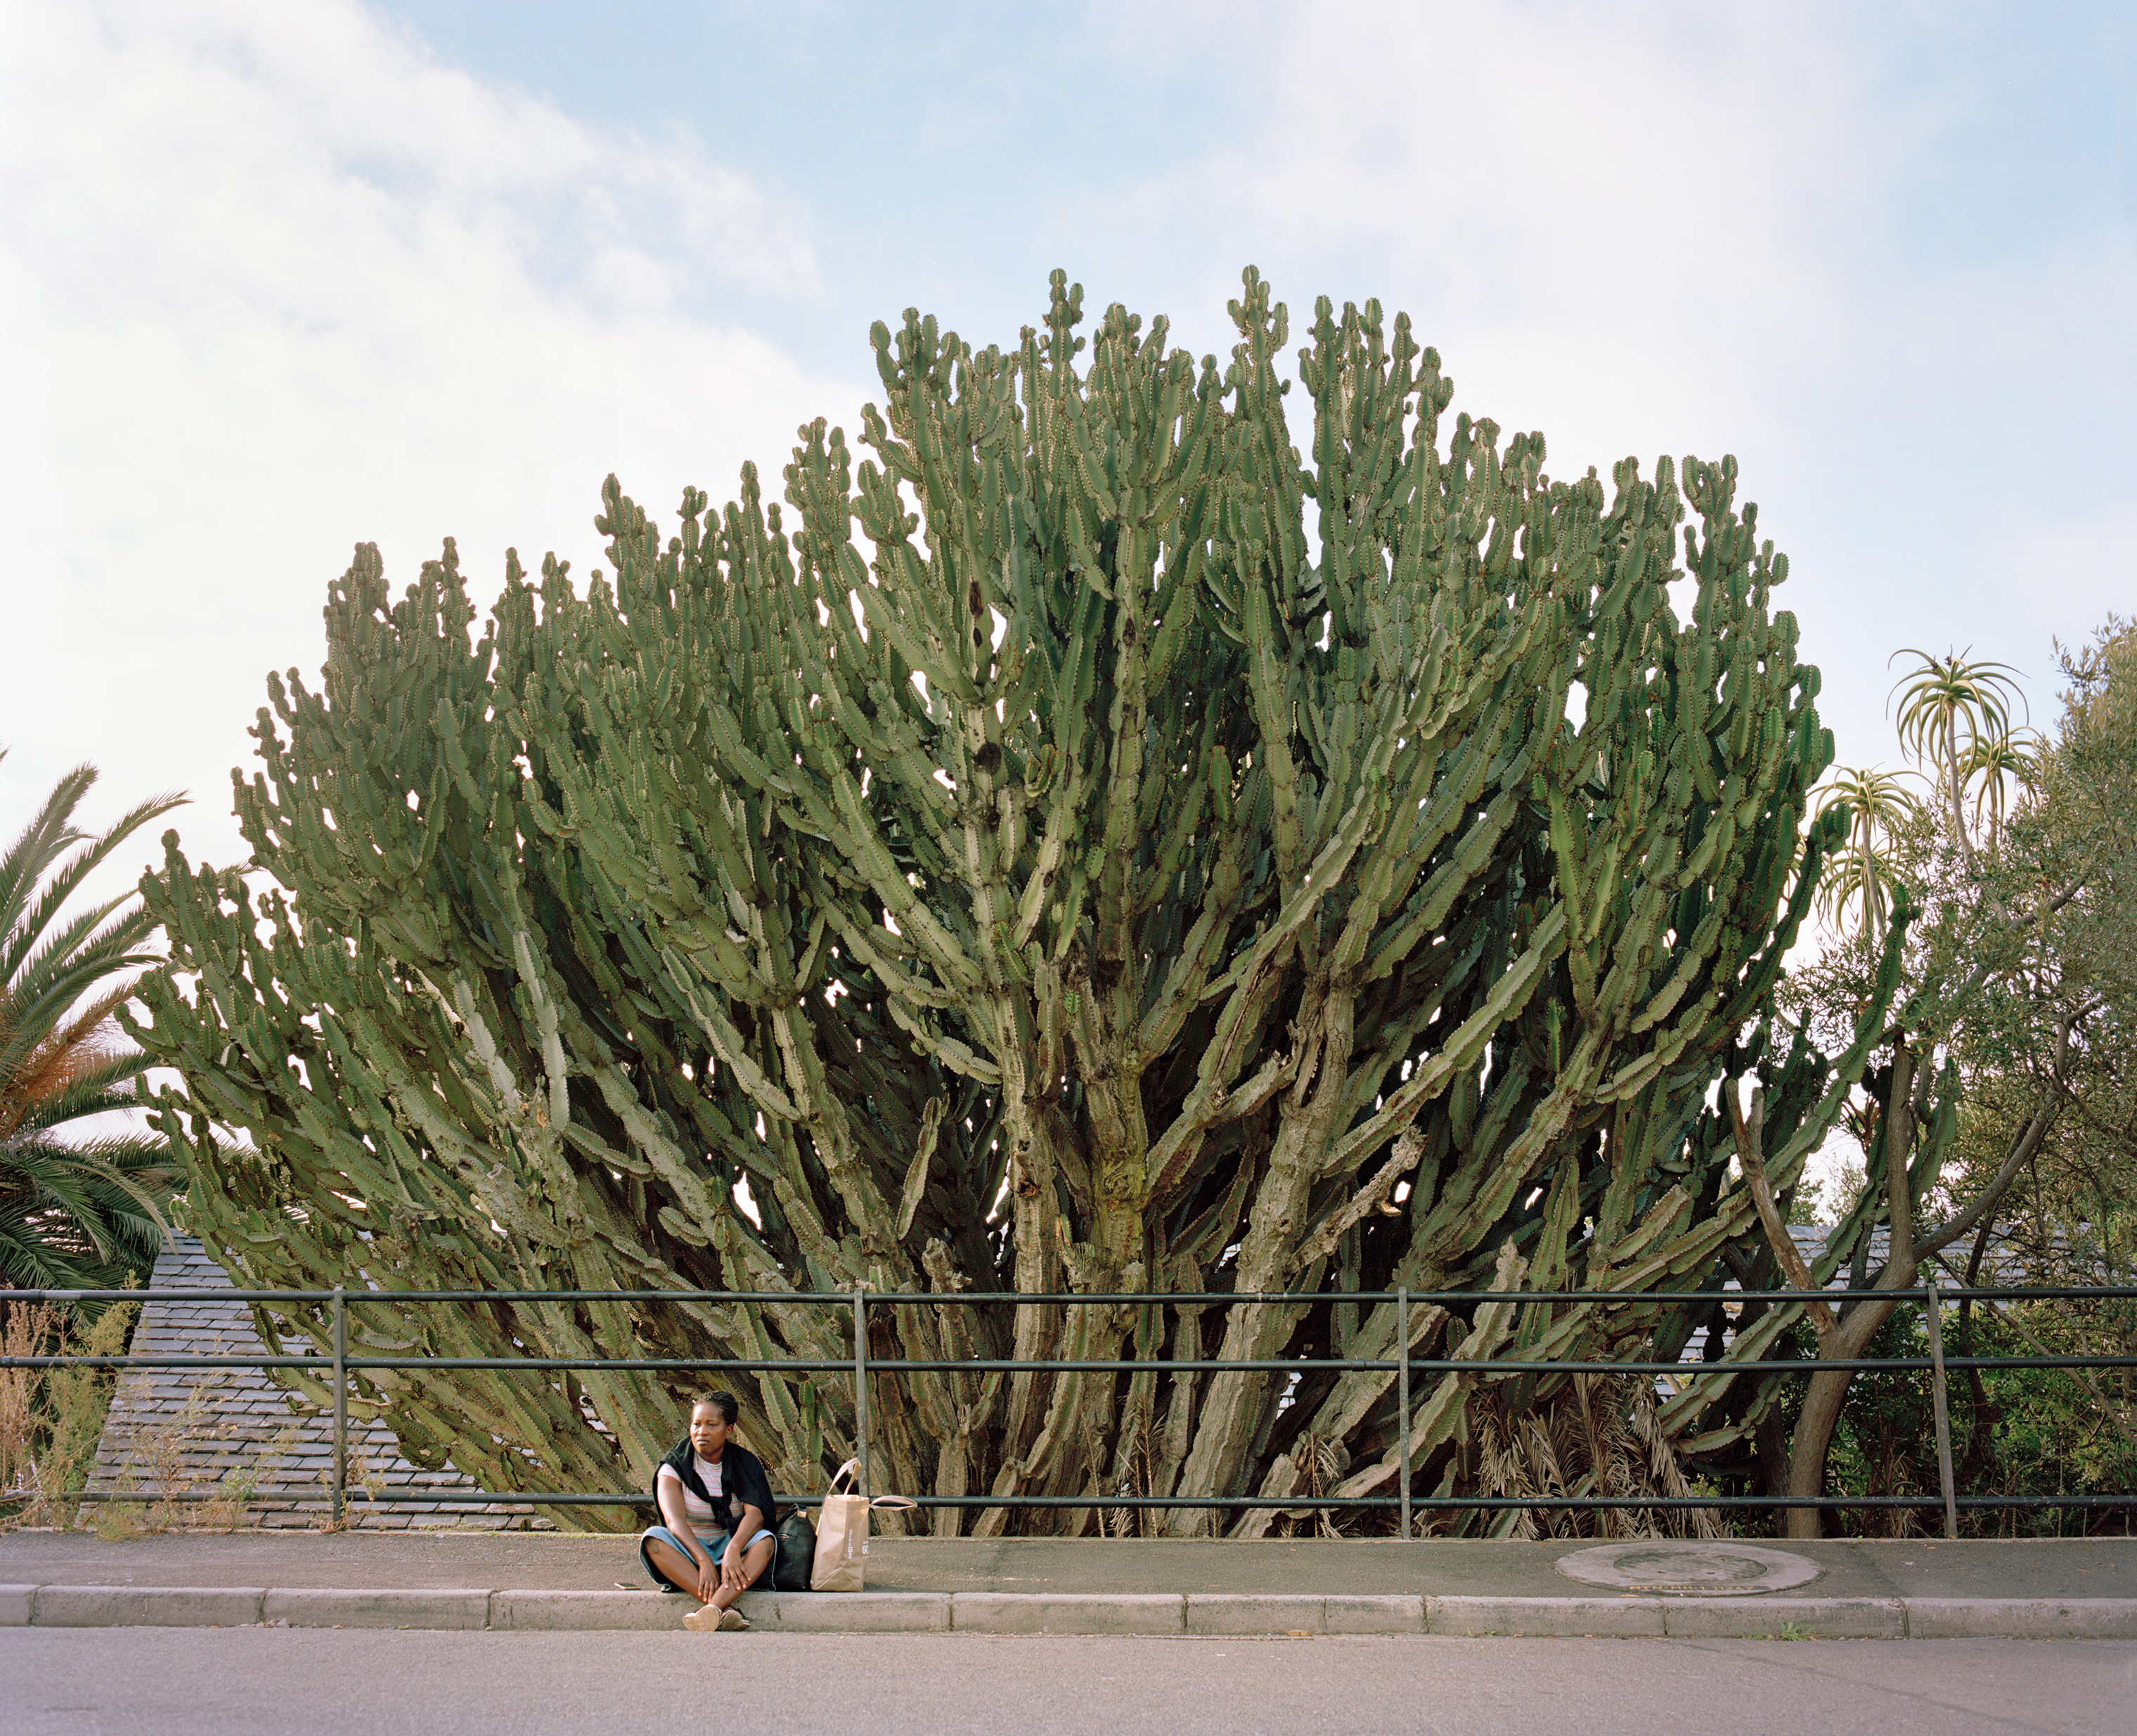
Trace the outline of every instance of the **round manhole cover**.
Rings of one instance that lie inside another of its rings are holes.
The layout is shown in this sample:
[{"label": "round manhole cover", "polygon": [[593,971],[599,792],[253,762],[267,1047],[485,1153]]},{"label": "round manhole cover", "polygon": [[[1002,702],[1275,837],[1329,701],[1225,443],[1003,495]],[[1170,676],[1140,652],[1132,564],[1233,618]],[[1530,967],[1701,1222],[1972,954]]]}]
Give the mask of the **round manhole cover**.
[{"label": "round manhole cover", "polygon": [[1654,1594],[1745,1597],[1797,1587],[1814,1579],[1821,1570],[1812,1560],[1784,1551],[1731,1542],[1653,1540],[1614,1544],[1575,1552],[1557,1560],[1557,1571],[1570,1578],[1620,1591]]}]

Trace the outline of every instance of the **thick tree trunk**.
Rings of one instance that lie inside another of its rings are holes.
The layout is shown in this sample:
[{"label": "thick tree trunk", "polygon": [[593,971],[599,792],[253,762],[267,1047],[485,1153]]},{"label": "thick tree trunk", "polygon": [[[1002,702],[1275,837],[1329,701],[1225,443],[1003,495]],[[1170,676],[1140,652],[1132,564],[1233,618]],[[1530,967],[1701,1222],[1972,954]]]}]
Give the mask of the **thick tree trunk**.
[{"label": "thick tree trunk", "polygon": [[[1827,1456],[1853,1370],[1824,1370],[1812,1375],[1791,1444],[1786,1493],[1792,1497],[1822,1495]],[[1848,1359],[1859,1356],[1896,1305],[1896,1301],[1859,1303],[1821,1348],[1821,1359]],[[1794,1507],[1785,1510],[1784,1536],[1813,1540],[1823,1535],[1821,1508]]]},{"label": "thick tree trunk", "polygon": [[[1912,1233],[1911,1152],[1920,1108],[1911,1092],[1915,1056],[1902,1041],[1898,1046],[1887,1098],[1887,1212],[1891,1230],[1888,1262],[1876,1281],[1877,1290],[1902,1290],[1913,1286],[1921,1262],[1988,1219],[2023,1165],[2032,1158],[2052,1119],[2052,1106],[2043,1106],[2029,1119],[1998,1172],[1963,1213],[1918,1239]],[[1812,1375],[1791,1446],[1788,1491],[1792,1495],[1821,1495],[1827,1456],[1853,1370],[1827,1370]],[[1821,1335],[1820,1360],[1846,1360],[1860,1357],[1898,1303],[1896,1300],[1862,1301],[1843,1313],[1837,1329]],[[1822,1509],[1787,1509],[1784,1535],[1808,1539],[1822,1536]],[[2066,1024],[2059,1037],[2056,1058],[2059,1065],[2069,1038]]]}]

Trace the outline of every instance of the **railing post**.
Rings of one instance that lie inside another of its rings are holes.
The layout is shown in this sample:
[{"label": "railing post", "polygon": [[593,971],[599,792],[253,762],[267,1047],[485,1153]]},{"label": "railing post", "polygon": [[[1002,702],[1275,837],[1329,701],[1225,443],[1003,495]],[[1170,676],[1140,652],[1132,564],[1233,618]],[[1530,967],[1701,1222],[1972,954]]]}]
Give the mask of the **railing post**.
[{"label": "railing post", "polygon": [[1932,1369],[1932,1398],[1935,1439],[1947,1539],[1957,1539],[1958,1531],[1948,1410],[1946,1379],[1941,1339],[1940,1305],[1938,1286],[1933,1276],[1925,1284],[1925,1319]]},{"label": "railing post", "polygon": [[869,1490],[869,1408],[866,1360],[866,1291],[858,1282],[854,1289],[854,1358],[855,1403],[855,1454],[858,1462],[857,1492],[865,1495]]},{"label": "railing post", "polygon": [[1406,1539],[1412,1538],[1411,1424],[1409,1391],[1409,1299],[1406,1286],[1399,1288],[1397,1294],[1397,1340],[1400,1467],[1400,1471],[1401,1534]]},{"label": "railing post", "polygon": [[338,1530],[343,1524],[347,1466],[346,1314],[343,1287],[338,1284],[333,1291],[332,1308],[334,1398],[333,1476],[330,1520],[332,1526]]}]

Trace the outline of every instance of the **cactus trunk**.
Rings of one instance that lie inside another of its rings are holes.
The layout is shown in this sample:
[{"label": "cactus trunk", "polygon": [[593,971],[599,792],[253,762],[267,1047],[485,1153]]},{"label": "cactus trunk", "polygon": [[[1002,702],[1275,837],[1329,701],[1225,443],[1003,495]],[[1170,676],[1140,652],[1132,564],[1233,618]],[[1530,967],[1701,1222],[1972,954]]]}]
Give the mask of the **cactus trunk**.
[{"label": "cactus trunk", "polygon": [[[1643,1291],[1708,1285],[1758,1232],[1709,1094],[1750,1072],[1767,1083],[1769,1174],[1785,1188],[1835,1112],[1848,1070],[1771,1027],[1779,966],[1846,815],[1805,827],[1806,795],[1831,756],[1790,618],[1768,606],[1786,567],[1736,501],[1734,460],[1552,479],[1542,438],[1447,414],[1453,388],[1402,319],[1321,303],[1297,368],[1312,424],[1303,452],[1285,413],[1287,314],[1249,272],[1229,365],[1185,355],[1117,307],[1086,343],[1079,292],[1057,275],[1047,318],[1013,350],[976,350],[916,315],[874,334],[884,405],[866,411],[858,467],[839,430],[806,427],[773,504],[751,470],[723,513],[692,490],[667,536],[611,481],[603,502],[609,571],[582,589],[553,559],[536,581],[516,565],[481,636],[450,547],[397,602],[368,550],[331,593],[324,686],[275,681],[240,819],[275,892],[171,858],[147,892],[173,950],[137,1035],[183,1082],[161,1104],[193,1156],[190,1219],[243,1278],[263,1284],[377,1283],[351,1317],[353,1341],[478,1354],[518,1342],[566,1354],[840,1355],[844,1315],[803,1306],[492,1305],[465,1315],[395,1309],[394,1286],[1317,1293],[1315,1303],[1138,1310],[1109,1303],[872,1310],[879,1355],[1135,1358],[1391,1354],[1395,1309],[1340,1300],[1378,1288],[1586,1289],[1594,1302],[1414,1310],[1413,1340],[1515,1354],[1633,1358],[1691,1330]],[[1346,1492],[1463,1485],[1468,1378],[1418,1383],[1411,1465],[1400,1466],[1391,1374],[1181,1374],[882,1377],[872,1392],[879,1481],[917,1494],[1291,1493],[1312,1461],[1349,1464]],[[674,1430],[679,1388],[642,1374],[543,1379],[444,1370],[363,1383],[418,1457],[450,1455],[499,1487],[641,1488]],[[842,1381],[752,1379],[745,1432],[788,1490],[808,1490],[852,1444],[853,1395]],[[1741,1435],[1755,1410],[1726,1372],[1692,1385],[1657,1424],[1711,1444]],[[1495,1384],[1494,1416],[1572,1393],[1549,1375]],[[1060,1510],[974,1520],[979,1529],[1083,1529],[1093,1515]],[[316,1340],[320,1321],[299,1311],[265,1324]]]}]

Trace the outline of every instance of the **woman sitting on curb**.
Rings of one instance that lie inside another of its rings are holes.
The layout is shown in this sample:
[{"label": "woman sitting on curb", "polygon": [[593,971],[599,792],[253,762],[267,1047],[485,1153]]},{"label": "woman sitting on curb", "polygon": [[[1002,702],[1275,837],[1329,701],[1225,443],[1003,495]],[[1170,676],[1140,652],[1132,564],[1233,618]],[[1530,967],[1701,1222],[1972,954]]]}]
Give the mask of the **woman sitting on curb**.
[{"label": "woman sitting on curb", "polygon": [[732,1605],[742,1592],[769,1578],[776,1559],[777,1510],[766,1472],[757,1456],[731,1438],[739,1406],[733,1394],[722,1390],[695,1400],[690,1413],[688,1434],[660,1465],[653,1494],[664,1521],[641,1534],[639,1552],[648,1573],[662,1591],[693,1594],[708,1607],[685,1617],[686,1627],[737,1631],[752,1626]]}]

